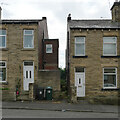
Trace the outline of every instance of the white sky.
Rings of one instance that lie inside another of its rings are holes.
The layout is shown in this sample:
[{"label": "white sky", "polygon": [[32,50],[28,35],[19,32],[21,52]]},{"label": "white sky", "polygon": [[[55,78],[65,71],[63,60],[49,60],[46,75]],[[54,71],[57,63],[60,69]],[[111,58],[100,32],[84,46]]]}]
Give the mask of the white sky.
[{"label": "white sky", "polygon": [[67,17],[70,12],[71,14],[72,19],[101,19],[99,18],[110,19],[111,17],[111,13],[110,9],[113,4],[115,0],[0,0],[0,2],[2,9],[2,19],[40,19],[43,17],[47,17],[48,30],[50,39],[54,39],[58,38],[59,40],[59,67],[65,68],[65,53],[66,46],[67,22]]}]

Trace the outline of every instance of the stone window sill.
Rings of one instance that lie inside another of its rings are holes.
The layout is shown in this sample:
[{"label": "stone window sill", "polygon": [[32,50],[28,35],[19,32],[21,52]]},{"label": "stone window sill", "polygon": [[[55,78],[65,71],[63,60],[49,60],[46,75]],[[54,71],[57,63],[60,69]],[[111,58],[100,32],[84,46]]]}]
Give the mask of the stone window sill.
[{"label": "stone window sill", "polygon": [[21,50],[23,51],[35,51],[35,48],[25,48],[23,49]]},{"label": "stone window sill", "polygon": [[109,89],[105,88],[100,89],[103,91],[119,91],[120,89],[118,88],[107,88]]},{"label": "stone window sill", "polygon": [[0,82],[0,85],[8,85],[8,84],[7,80],[6,82]]},{"label": "stone window sill", "polygon": [[101,58],[120,58],[120,55],[116,56],[101,56]]},{"label": "stone window sill", "polygon": [[73,56],[73,58],[88,58],[88,56]]}]

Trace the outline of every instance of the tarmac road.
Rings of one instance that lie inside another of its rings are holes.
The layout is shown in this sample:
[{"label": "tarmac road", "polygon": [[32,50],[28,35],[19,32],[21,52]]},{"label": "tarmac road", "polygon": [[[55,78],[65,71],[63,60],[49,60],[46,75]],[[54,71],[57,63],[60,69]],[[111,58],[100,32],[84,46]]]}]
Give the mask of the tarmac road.
[{"label": "tarmac road", "polygon": [[118,114],[114,113],[98,113],[96,112],[97,113],[93,112],[78,112],[62,111],[56,111],[40,110],[30,110],[14,109],[3,109],[2,112],[2,118],[118,118]]}]

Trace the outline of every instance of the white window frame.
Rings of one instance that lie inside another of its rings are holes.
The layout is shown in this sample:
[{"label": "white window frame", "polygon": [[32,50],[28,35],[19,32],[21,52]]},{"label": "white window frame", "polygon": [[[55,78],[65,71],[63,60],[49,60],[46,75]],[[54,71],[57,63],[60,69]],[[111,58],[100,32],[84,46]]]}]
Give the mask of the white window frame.
[{"label": "white window frame", "polygon": [[[23,48],[34,48],[34,30],[30,30],[29,28],[29,30],[25,29],[24,31],[23,29]],[[33,40],[32,41],[33,47],[25,47],[24,44],[24,36],[31,36],[32,35],[33,36]],[[32,31],[32,34],[25,34],[25,31]]]},{"label": "white window frame", "polygon": [[0,81],[0,83],[4,83],[7,82],[7,65],[6,61],[0,61],[0,62],[4,62],[5,64],[5,66],[0,66],[0,68],[6,68],[6,80],[4,81]]},{"label": "white window frame", "polygon": [[[75,56],[85,56],[85,37],[75,37]],[[84,44],[84,54],[77,54],[76,51],[76,44]],[[84,38],[84,41],[82,42],[76,42],[76,38]]]},{"label": "white window frame", "polygon": [[[103,69],[103,89],[116,89],[117,87],[117,68],[115,67],[106,67],[104,68]],[[104,87],[104,75],[116,75],[116,86],[114,87]],[[115,73],[104,73],[104,69],[115,69]]]},{"label": "white window frame", "polygon": [[[53,45],[51,44],[46,44],[46,53],[53,53]],[[47,48],[51,48],[51,51],[47,51]]]},{"label": "white window frame", "polygon": [[[5,36],[5,46],[4,47],[0,47],[1,48],[6,48],[6,39],[7,35],[1,35],[0,36],[1,37]],[[7,31],[5,29],[6,33],[7,34]],[[4,29],[3,28],[3,30],[4,30]]]},{"label": "white window frame", "polygon": [[[107,38],[105,37],[103,37],[103,56],[117,56],[117,37],[107,37],[109,38],[116,38],[116,42],[104,42],[104,38]],[[104,54],[104,44],[116,44],[116,54]]]}]

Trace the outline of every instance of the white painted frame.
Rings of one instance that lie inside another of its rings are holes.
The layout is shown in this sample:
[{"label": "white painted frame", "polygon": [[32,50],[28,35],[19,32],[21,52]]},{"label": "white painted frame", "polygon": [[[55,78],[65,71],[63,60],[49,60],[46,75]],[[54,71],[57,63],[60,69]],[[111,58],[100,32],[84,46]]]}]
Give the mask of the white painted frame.
[{"label": "white painted frame", "polygon": [[[104,67],[103,70],[103,89],[116,89],[117,87],[117,68],[115,67]],[[115,69],[116,73],[105,73],[107,75],[116,75],[116,87],[104,87],[104,73],[104,69]]]},{"label": "white painted frame", "polygon": [[5,61],[0,61],[0,62],[4,62],[5,63],[5,67],[1,66],[0,67],[1,68],[6,68],[6,80],[4,81],[0,81],[0,83],[6,83],[7,81],[7,62]]},{"label": "white painted frame", "polygon": [[[86,83],[86,81],[85,81],[85,71],[87,70],[84,68],[84,72],[76,72],[76,68],[74,68],[74,84],[77,87],[75,83],[76,83],[76,78],[75,78],[75,74],[78,73],[78,74],[84,74],[84,82]],[[87,87],[84,84],[85,88]],[[84,91],[85,94],[86,92]],[[86,97],[84,96],[84,97]],[[84,89],[85,90],[85,89]],[[77,93],[76,93],[77,94]]]},{"label": "white painted frame", "polygon": [[34,61],[30,60],[31,61],[27,60],[25,61],[23,61],[23,90],[24,88],[24,62],[33,62],[33,66],[32,64],[33,68],[33,75],[34,73],[33,77],[35,81],[35,77],[34,68]]},{"label": "white painted frame", "polygon": [[[85,37],[79,36],[80,37],[75,37],[75,43],[74,41],[75,47],[75,56],[85,56]],[[84,44],[84,54],[76,54],[76,44]],[[76,38],[84,38],[84,41],[82,42],[76,42]]]},{"label": "white painted frame", "polygon": [[[117,56],[117,37],[114,38],[116,38],[116,42],[104,42],[104,38],[105,38],[107,37],[103,37],[103,56]],[[116,44],[116,54],[104,54],[104,44]],[[114,37],[110,37],[108,38],[112,38]]]},{"label": "white painted frame", "polygon": [[[0,47],[1,48],[6,48],[6,44],[7,36],[7,31],[5,30],[6,31],[6,35],[0,35],[0,37],[5,36],[5,46],[4,47]],[[4,30],[4,29],[3,28],[3,30]]]},{"label": "white painted frame", "polygon": [[[23,48],[27,49],[28,48],[29,49],[34,48],[34,30],[30,30],[29,28],[29,30],[25,29],[23,31]],[[32,35],[33,36],[33,40],[32,41],[33,47],[24,47],[24,36],[31,36]],[[25,34],[25,31],[32,31],[32,34]]]}]

